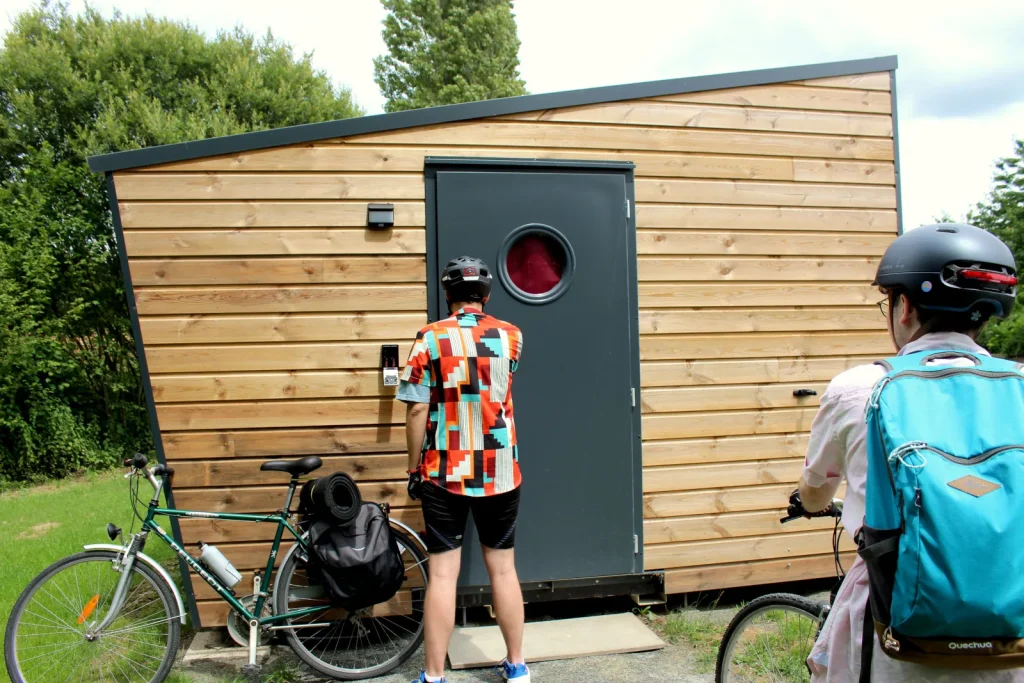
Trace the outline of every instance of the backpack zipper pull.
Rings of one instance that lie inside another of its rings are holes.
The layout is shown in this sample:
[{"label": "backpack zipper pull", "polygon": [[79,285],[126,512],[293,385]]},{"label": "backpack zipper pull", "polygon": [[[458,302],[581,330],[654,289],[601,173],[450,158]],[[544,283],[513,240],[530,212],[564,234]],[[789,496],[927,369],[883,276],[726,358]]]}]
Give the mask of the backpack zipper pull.
[{"label": "backpack zipper pull", "polygon": [[[920,451],[928,447],[927,443],[919,441],[909,442],[898,447],[891,452],[887,459],[890,464],[895,460],[897,460],[906,467],[910,469],[920,469],[926,466],[927,460]],[[921,463],[916,465],[909,462],[903,457],[915,452],[921,459]]]},{"label": "backpack zipper pull", "polygon": [[[868,408],[879,408],[880,395],[882,390],[886,384],[890,382],[892,378],[888,376],[884,376],[875,386],[868,402]],[[869,411],[865,410],[865,421],[867,421]]]},{"label": "backpack zipper pull", "polygon": [[900,652],[900,643],[893,638],[891,628],[887,626],[883,634],[883,645],[886,650],[890,650],[894,652]]}]

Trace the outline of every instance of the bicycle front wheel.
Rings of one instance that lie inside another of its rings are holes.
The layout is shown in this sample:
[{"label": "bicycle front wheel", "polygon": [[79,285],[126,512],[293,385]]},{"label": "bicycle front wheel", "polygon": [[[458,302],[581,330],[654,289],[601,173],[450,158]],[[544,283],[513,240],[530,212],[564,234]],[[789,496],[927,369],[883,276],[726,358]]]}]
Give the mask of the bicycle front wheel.
[{"label": "bicycle front wheel", "polygon": [[[416,650],[423,638],[423,609],[428,576],[426,556],[418,544],[404,533],[391,528],[406,568],[404,585],[391,600],[366,609],[351,612],[336,608],[286,621],[285,633],[292,648],[301,659],[319,672],[340,680],[356,680],[380,676],[396,668]],[[274,598],[276,615],[329,603],[323,588],[307,578],[305,553],[299,548],[294,548],[281,567]]]},{"label": "bicycle front wheel", "polygon": [[771,594],[756,599],[742,608],[728,626],[719,649],[716,671],[716,683],[801,683],[811,680],[806,661],[827,611],[827,605],[797,595],[787,594]]},{"label": "bicycle front wheel", "polygon": [[116,619],[100,632],[97,628],[107,614],[123,569],[114,551],[89,551],[70,556],[55,563],[38,575],[23,592],[15,604],[6,628],[4,649],[8,674],[14,683],[58,683],[65,681],[100,683],[160,683],[165,679],[174,661],[180,638],[180,625],[177,604],[170,589],[156,572],[139,561],[134,565],[127,589],[125,601]]}]

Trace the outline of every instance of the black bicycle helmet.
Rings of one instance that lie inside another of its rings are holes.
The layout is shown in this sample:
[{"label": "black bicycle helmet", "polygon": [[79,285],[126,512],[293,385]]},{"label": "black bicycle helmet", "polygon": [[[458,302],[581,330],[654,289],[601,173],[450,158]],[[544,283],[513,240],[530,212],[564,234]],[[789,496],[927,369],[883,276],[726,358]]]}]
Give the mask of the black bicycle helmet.
[{"label": "black bicycle helmet", "polygon": [[924,226],[905,232],[890,245],[879,263],[874,284],[883,288],[902,290],[916,307],[929,310],[967,313],[976,310],[998,317],[1006,317],[1011,310],[1017,293],[1016,266],[1012,252],[997,236],[970,224],[943,223]]},{"label": "black bicycle helmet", "polygon": [[449,301],[457,301],[482,302],[487,298],[491,290],[492,278],[491,271],[485,262],[478,258],[467,256],[461,256],[448,262],[442,272],[441,282]]}]

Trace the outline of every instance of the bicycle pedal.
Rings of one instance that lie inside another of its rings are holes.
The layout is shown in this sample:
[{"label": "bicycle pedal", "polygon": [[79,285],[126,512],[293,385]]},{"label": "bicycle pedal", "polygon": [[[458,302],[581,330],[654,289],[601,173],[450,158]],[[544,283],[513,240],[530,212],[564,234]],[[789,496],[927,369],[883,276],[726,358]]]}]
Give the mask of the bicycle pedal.
[{"label": "bicycle pedal", "polygon": [[247,683],[261,683],[261,673],[262,667],[258,664],[247,664],[241,667],[241,672]]}]

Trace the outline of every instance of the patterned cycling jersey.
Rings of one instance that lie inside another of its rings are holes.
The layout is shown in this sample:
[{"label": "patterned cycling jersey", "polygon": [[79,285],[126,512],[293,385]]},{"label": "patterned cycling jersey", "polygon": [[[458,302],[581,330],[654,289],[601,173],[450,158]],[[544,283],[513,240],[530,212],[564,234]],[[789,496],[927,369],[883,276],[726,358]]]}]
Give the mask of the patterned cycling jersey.
[{"label": "patterned cycling jersey", "polygon": [[429,325],[419,332],[401,377],[404,382],[429,388],[429,413],[420,472],[427,479],[453,493],[471,496],[497,495],[518,487],[521,482],[513,411],[512,382],[522,351],[522,333],[517,327],[487,315],[477,309],[466,307],[448,318]]}]

